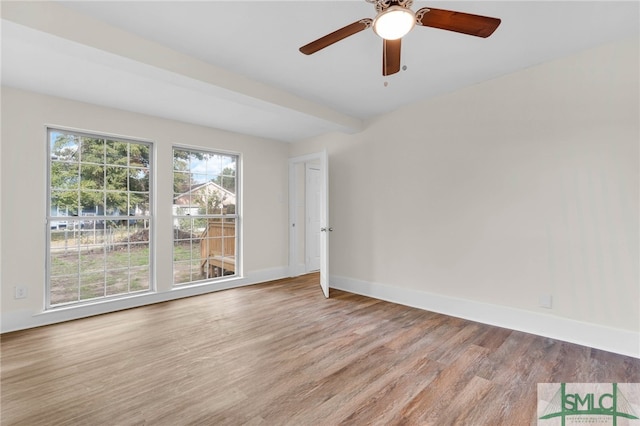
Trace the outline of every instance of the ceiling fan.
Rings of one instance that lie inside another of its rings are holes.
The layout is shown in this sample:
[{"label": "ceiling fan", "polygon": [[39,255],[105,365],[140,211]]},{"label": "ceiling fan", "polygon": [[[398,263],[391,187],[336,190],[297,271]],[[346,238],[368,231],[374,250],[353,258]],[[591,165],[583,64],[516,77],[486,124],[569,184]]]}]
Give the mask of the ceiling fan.
[{"label": "ceiling fan", "polygon": [[402,37],[412,30],[415,25],[437,28],[484,38],[490,36],[501,23],[501,19],[465,13],[425,7],[420,9],[414,13],[411,9],[414,0],[365,0],[369,3],[374,4],[377,14],[374,19],[365,18],[348,25],[303,46],[299,49],[303,54],[310,55],[335,43],[368,28],[373,27],[374,32],[383,39],[383,66],[382,74],[385,76],[400,72],[401,43]]}]

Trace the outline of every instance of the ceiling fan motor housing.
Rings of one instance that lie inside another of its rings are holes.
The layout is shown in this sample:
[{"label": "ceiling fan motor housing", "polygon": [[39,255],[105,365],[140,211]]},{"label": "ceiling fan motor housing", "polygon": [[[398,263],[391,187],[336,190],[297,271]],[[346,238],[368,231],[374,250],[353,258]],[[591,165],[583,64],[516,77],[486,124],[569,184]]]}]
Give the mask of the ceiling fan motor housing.
[{"label": "ceiling fan motor housing", "polygon": [[369,3],[374,4],[377,14],[387,9],[392,6],[400,6],[406,8],[410,8],[413,4],[413,0],[365,0]]}]

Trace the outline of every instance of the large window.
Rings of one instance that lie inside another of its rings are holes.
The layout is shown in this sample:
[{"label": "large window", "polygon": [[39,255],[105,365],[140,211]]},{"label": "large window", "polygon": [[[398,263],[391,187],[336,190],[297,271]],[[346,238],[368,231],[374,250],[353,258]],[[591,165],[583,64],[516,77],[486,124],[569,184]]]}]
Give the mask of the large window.
[{"label": "large window", "polygon": [[238,270],[239,260],[237,255],[238,241],[238,218],[237,181],[238,156],[234,155],[181,148],[174,148],[173,153],[173,232],[174,236],[173,255],[173,276],[175,286],[236,275]]},{"label": "large window", "polygon": [[48,209],[48,230],[47,307],[53,307],[127,295],[151,290],[152,257],[150,253],[152,211],[150,195],[152,170],[151,145],[146,143],[54,129],[48,129],[49,156],[48,179],[50,190]]}]

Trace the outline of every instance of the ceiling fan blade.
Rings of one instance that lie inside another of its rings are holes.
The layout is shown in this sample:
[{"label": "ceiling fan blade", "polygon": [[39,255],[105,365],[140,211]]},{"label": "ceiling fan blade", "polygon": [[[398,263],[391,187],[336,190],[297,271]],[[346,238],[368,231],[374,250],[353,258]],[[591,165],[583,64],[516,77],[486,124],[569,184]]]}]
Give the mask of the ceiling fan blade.
[{"label": "ceiling fan blade", "polygon": [[373,20],[369,18],[365,18],[337,30],[306,45],[299,49],[303,54],[310,55],[343,39],[371,27]]},{"label": "ceiling fan blade", "polygon": [[488,17],[459,12],[424,7],[416,12],[417,24],[424,26],[436,28],[485,38],[491,35],[500,24],[501,20],[497,18]]},{"label": "ceiling fan blade", "polygon": [[401,57],[401,38],[396,40],[389,40],[383,39],[383,76],[394,74],[400,71]]}]

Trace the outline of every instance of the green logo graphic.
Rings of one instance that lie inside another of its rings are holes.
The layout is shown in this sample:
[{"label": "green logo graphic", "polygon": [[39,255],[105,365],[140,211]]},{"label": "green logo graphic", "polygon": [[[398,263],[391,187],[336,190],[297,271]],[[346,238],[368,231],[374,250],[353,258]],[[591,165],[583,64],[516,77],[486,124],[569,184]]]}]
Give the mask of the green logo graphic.
[{"label": "green logo graphic", "polygon": [[[539,418],[538,425],[545,425],[539,420],[547,420],[557,418],[561,419],[561,425],[565,426],[568,417],[574,423],[590,424],[595,423],[597,419],[609,418],[612,425],[617,426],[619,418],[634,420],[639,419],[633,407],[624,394],[620,391],[617,383],[608,384],[611,388],[603,389],[604,384],[572,384],[573,392],[568,392],[566,383],[560,383],[559,387]],[[558,386],[558,384],[539,384],[538,391],[540,396],[541,386]],[[602,424],[602,420],[597,422]]]}]

